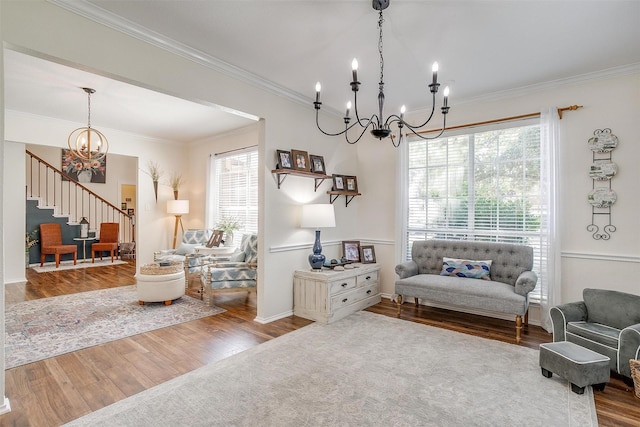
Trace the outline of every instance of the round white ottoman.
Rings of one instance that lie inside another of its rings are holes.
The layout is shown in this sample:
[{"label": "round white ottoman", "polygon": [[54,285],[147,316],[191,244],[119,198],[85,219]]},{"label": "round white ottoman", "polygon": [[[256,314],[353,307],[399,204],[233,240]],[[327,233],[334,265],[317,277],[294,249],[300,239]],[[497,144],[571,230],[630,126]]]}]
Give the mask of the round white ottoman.
[{"label": "round white ottoman", "polygon": [[140,272],[135,275],[137,283],[137,294],[140,306],[147,302],[164,302],[166,306],[171,304],[172,300],[182,297],[185,293],[185,278],[184,271],[181,267],[182,263],[176,263],[179,265],[168,267],[160,267],[156,264],[149,265],[141,267]]}]

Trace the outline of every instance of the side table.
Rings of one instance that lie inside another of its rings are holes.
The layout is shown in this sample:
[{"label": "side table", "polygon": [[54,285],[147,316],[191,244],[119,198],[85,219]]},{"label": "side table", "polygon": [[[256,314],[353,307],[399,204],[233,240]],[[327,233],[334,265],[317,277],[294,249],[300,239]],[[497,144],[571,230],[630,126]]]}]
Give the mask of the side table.
[{"label": "side table", "polygon": [[79,237],[77,238],[73,238],[74,241],[82,241],[83,251],[83,259],[79,262],[86,262],[86,242],[89,241],[96,240],[96,237],[91,237],[83,238]]},{"label": "side table", "polygon": [[297,270],[294,274],[294,314],[308,319],[323,323],[330,323],[355,312],[381,302],[379,278],[379,265],[374,264],[360,264],[355,268],[342,271],[324,270],[318,272],[307,270]]}]

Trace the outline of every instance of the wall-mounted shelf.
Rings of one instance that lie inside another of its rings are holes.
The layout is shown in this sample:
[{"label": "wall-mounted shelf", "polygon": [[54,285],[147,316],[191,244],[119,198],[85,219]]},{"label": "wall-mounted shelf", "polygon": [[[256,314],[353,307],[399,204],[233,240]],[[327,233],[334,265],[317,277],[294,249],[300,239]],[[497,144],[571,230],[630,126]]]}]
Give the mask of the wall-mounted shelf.
[{"label": "wall-mounted shelf", "polygon": [[314,191],[317,191],[318,187],[322,184],[325,179],[331,179],[331,176],[322,174],[296,170],[290,169],[275,169],[270,171],[277,176],[277,186],[279,190],[282,184],[287,176],[291,175],[305,177],[314,179],[315,185]]},{"label": "wall-mounted shelf", "polygon": [[348,205],[355,196],[359,196],[362,194],[361,193],[350,191],[337,191],[332,190],[327,192],[330,196],[330,203],[334,203],[339,197],[339,196],[344,195],[345,197],[345,206],[349,206]]}]

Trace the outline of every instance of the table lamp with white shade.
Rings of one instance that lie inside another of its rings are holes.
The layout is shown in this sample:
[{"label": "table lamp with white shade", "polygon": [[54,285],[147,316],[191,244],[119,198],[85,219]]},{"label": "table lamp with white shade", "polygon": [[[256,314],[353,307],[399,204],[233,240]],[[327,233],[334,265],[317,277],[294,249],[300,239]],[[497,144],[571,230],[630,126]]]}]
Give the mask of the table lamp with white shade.
[{"label": "table lamp with white shade", "polygon": [[301,228],[315,228],[315,242],[313,248],[313,254],[309,254],[309,262],[313,270],[321,270],[325,260],[325,256],[321,253],[322,249],[320,238],[320,228],[331,227],[335,227],[335,219],[334,206],[331,204],[310,204],[302,206],[301,223]]},{"label": "table lamp with white shade", "polygon": [[179,223],[183,233],[184,233],[184,230],[181,219],[181,216],[189,213],[189,200],[167,200],[167,213],[175,216],[175,224],[173,240],[173,249],[176,248],[178,225]]}]

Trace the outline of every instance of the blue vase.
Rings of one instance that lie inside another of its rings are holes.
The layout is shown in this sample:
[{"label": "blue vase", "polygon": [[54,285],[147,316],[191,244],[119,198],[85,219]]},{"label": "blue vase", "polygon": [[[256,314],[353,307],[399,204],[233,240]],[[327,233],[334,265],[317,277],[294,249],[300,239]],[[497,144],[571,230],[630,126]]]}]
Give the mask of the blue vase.
[{"label": "blue vase", "polygon": [[320,230],[316,230],[316,237],[315,242],[313,248],[313,254],[310,254],[308,259],[312,269],[317,270],[321,270],[325,260],[325,256],[321,253],[322,249],[320,239]]}]

